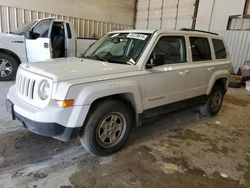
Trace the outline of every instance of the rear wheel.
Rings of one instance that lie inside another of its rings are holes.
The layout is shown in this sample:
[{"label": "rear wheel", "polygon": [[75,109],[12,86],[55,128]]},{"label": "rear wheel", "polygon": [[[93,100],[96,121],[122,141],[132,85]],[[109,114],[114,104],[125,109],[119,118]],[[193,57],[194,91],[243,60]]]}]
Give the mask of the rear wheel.
[{"label": "rear wheel", "polygon": [[218,84],[216,84],[213,88],[204,105],[200,107],[200,110],[202,114],[208,116],[212,116],[216,115],[219,111],[221,107],[223,100],[224,94],[222,86],[221,86]]},{"label": "rear wheel", "polygon": [[125,143],[129,135],[130,129],[132,122],[131,114],[127,106],[121,102],[116,100],[109,100],[101,102],[92,109],[90,114],[85,125],[85,129],[80,138],[82,144],[86,150],[94,154],[99,156],[103,156],[111,154],[121,149]]},{"label": "rear wheel", "polygon": [[6,81],[13,80],[15,77],[18,66],[17,61],[10,55],[2,53],[0,53],[0,81]]}]

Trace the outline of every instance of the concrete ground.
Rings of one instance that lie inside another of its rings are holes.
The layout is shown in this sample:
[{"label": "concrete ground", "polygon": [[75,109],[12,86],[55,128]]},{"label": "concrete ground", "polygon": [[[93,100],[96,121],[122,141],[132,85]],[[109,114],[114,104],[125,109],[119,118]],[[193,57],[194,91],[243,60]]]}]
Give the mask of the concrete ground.
[{"label": "concrete ground", "polygon": [[190,108],[156,118],[146,122],[143,127],[133,129],[127,145],[119,152],[107,157],[96,157],[86,152],[81,146],[79,140],[70,141],[66,143],[33,134],[20,127],[20,123],[11,120],[10,116],[6,112],[4,102],[8,88],[14,82],[0,82],[0,187],[60,187],[64,188],[73,187],[141,187],[198,188],[227,188],[250,187],[250,95],[243,89],[229,89],[220,112],[217,116],[211,118],[200,116],[197,107]]}]

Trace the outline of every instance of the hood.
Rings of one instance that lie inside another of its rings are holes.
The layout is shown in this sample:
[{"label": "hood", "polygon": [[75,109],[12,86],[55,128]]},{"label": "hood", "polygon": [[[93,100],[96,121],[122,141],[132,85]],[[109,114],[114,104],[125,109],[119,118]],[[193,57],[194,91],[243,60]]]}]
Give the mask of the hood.
[{"label": "hood", "polygon": [[103,76],[112,74],[116,74],[134,71],[138,70],[136,65],[118,64],[99,61],[87,59],[76,58],[72,57],[74,58],[61,58],[42,62],[30,63],[25,63],[21,64],[21,67],[31,72],[40,74],[41,75],[52,78],[55,81],[65,81],[77,79],[88,78],[99,76]]}]

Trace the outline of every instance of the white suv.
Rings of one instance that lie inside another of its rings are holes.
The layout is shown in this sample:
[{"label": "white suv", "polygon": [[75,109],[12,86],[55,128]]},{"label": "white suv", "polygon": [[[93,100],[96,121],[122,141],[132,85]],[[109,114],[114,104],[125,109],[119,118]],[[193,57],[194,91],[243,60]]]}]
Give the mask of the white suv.
[{"label": "white suv", "polygon": [[8,90],[7,105],[11,110],[13,118],[22,122],[24,127],[35,133],[65,141],[80,136],[83,146],[90,152],[96,155],[108,155],[119,150],[124,144],[127,139],[132,126],[140,126],[143,119],[189,105],[197,104],[201,105],[201,113],[208,115],[215,115],[220,109],[224,95],[227,89],[230,63],[227,52],[222,38],[215,34],[198,31],[171,31],[157,30],[153,31],[145,30],[127,30],[108,33],[89,48],[81,58],[64,58],[31,64],[25,63],[19,67],[15,85]]}]

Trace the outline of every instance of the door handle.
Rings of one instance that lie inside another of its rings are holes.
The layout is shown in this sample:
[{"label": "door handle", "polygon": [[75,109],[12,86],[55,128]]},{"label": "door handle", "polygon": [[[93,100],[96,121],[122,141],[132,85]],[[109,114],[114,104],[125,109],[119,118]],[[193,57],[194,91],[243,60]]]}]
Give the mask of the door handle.
[{"label": "door handle", "polygon": [[179,72],[179,74],[184,76],[190,73],[190,71],[188,70],[183,71]]},{"label": "door handle", "polygon": [[211,72],[212,71],[214,71],[215,67],[210,67],[206,69]]},{"label": "door handle", "polygon": [[49,44],[48,43],[44,43],[44,48],[49,48]]}]

